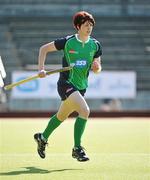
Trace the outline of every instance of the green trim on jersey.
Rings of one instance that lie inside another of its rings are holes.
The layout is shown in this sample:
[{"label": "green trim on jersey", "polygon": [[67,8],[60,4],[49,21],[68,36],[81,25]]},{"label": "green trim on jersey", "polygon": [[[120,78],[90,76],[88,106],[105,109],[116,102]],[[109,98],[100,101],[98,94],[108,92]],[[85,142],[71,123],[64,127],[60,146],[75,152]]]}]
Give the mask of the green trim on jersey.
[{"label": "green trim on jersey", "polygon": [[72,83],[78,90],[82,90],[87,88],[88,86],[88,77],[90,68],[94,58],[95,53],[98,51],[98,45],[94,39],[90,38],[89,38],[87,42],[83,43],[77,38],[77,35],[76,35],[74,36],[73,36],[69,39],[67,41],[64,48],[64,59],[67,63],[68,65],[75,64],[75,65],[71,71],[69,72],[68,81]]}]

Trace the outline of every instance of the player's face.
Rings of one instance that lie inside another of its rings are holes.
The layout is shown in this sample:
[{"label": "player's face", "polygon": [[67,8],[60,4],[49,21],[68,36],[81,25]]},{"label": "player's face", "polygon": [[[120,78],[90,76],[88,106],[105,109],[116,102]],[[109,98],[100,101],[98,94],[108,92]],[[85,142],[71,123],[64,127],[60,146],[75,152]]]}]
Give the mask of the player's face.
[{"label": "player's face", "polygon": [[82,24],[79,30],[80,32],[81,33],[86,36],[88,36],[92,33],[93,25],[90,21],[87,21],[83,24]]}]

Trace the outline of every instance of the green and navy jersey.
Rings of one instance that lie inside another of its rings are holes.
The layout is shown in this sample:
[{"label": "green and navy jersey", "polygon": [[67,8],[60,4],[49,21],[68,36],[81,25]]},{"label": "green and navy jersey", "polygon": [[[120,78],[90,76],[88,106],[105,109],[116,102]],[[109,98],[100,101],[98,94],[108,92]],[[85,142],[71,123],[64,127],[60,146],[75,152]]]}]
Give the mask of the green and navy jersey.
[{"label": "green and navy jersey", "polygon": [[65,80],[73,84],[78,90],[82,90],[87,88],[88,84],[88,78],[89,72],[91,68],[92,63],[94,58],[97,58],[102,55],[102,49],[101,45],[96,39],[89,37],[89,39],[85,42],[84,43],[78,39],[77,34],[76,34],[74,35],[73,35],[58,39],[54,41],[55,46],[57,50],[63,50],[64,54],[63,60],[62,61],[63,67],[69,66],[72,64],[74,64],[74,66],[72,70],[65,72],[60,73],[60,78],[59,80],[61,81]]}]

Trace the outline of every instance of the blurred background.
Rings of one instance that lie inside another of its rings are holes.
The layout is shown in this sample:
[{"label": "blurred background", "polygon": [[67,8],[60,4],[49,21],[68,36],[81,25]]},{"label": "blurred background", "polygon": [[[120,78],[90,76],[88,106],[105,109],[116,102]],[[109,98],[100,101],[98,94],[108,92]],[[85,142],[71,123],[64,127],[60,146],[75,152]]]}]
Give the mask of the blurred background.
[{"label": "blurred background", "polygon": [[[0,54],[8,76],[4,80],[5,84],[9,84],[16,81],[37,73],[38,53],[40,46],[61,37],[75,33],[72,23],[72,17],[77,11],[84,10],[92,13],[96,21],[96,25],[93,31],[92,36],[101,42],[103,49],[102,62],[103,72],[95,77],[91,71],[89,81],[90,85],[86,98],[89,105],[92,111],[113,111],[150,110],[150,0],[0,0]],[[34,81],[15,88],[10,91],[4,91],[1,87],[0,100],[0,111],[4,112],[19,111],[55,111],[59,108],[60,100],[56,90],[56,83],[59,76],[53,75],[44,80]],[[49,53],[46,60],[46,69],[49,70],[61,67],[62,52]]]}]

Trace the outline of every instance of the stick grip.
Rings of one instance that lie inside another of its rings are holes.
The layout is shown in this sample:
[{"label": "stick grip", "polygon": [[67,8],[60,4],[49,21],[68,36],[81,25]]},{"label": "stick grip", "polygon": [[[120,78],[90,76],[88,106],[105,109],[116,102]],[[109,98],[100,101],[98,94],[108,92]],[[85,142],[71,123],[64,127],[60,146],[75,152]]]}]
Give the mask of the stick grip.
[{"label": "stick grip", "polygon": [[66,67],[54,70],[48,71],[47,70],[46,75],[49,75],[60,72],[68,71],[72,69],[72,66],[67,66],[69,67]]}]

